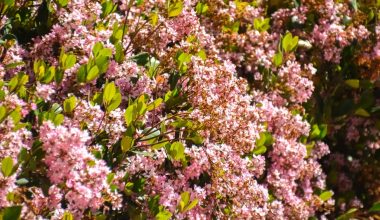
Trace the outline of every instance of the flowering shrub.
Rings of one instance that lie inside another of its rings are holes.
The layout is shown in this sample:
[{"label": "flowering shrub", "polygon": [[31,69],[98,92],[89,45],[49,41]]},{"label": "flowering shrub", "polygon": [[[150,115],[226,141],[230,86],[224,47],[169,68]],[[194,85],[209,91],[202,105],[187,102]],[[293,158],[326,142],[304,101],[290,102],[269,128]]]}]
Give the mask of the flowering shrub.
[{"label": "flowering shrub", "polygon": [[30,1],[1,0],[0,6],[0,216],[4,219],[300,219],[313,219],[367,217],[380,211],[380,182],[375,178],[379,175],[380,121],[379,69],[380,49],[379,2],[318,0],[303,1],[181,0],[52,0]]}]

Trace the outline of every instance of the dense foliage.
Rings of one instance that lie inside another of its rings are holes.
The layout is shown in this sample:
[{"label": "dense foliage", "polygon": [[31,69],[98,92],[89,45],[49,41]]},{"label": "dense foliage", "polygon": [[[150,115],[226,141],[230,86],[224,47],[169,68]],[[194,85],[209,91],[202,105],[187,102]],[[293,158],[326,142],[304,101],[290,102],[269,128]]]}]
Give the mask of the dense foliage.
[{"label": "dense foliage", "polygon": [[380,152],[380,1],[352,0],[259,0],[253,1],[203,0],[0,0],[0,218],[5,219],[298,219],[344,219],[374,216],[380,209]]}]

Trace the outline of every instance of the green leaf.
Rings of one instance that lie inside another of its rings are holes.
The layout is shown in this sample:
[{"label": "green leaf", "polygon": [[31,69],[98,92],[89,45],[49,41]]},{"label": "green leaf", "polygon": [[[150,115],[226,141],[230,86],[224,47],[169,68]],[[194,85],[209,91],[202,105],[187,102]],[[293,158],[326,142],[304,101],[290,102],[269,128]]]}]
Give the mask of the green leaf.
[{"label": "green leaf", "polygon": [[52,66],[48,68],[48,72],[47,70],[43,77],[42,82],[48,84],[46,83],[50,83],[54,78],[56,73],[56,69],[55,66]]},{"label": "green leaf", "polygon": [[356,12],[358,9],[358,7],[357,0],[349,0],[350,5]]},{"label": "green leaf", "polygon": [[110,184],[111,184],[115,176],[115,173],[109,173],[107,176],[107,183]]},{"label": "green leaf", "polygon": [[16,62],[5,65],[5,69],[10,70],[8,69],[13,69],[19,66],[24,66],[25,64],[25,62],[19,61],[21,62]]},{"label": "green leaf", "polygon": [[57,114],[61,113],[62,112],[62,108],[61,107],[58,103],[54,103],[51,108],[51,112],[53,112]]},{"label": "green leaf", "polygon": [[199,14],[203,14],[207,12],[209,7],[207,7],[209,6],[205,3],[198,2],[196,6],[196,13]]},{"label": "green leaf", "polygon": [[99,56],[110,57],[112,56],[112,50],[109,48],[105,48],[103,49],[99,52]]},{"label": "green leaf", "polygon": [[92,67],[88,73],[87,77],[86,75],[86,79],[87,81],[91,81],[93,80],[98,76],[99,72],[99,69],[96,65]]},{"label": "green leaf", "polygon": [[320,137],[321,132],[317,124],[314,124],[312,127],[311,131],[310,136],[312,139],[315,139]]},{"label": "green leaf", "polygon": [[335,219],[337,220],[349,220],[356,214],[354,213],[358,210],[356,208],[352,208],[345,213],[339,216],[337,216],[339,217]]},{"label": "green leaf", "polygon": [[191,203],[186,206],[184,211],[188,211],[194,208],[198,203],[198,199],[194,199]]},{"label": "green leaf", "polygon": [[123,62],[125,58],[124,52],[123,49],[123,45],[122,47],[121,43],[117,43],[115,46],[116,53],[115,54],[115,58],[116,62],[120,63],[119,64]]},{"label": "green leaf", "polygon": [[10,92],[13,92],[16,88],[18,84],[18,78],[19,77],[15,76],[8,82],[8,87]]},{"label": "green leaf", "polygon": [[95,58],[96,57],[97,57],[102,49],[104,48],[102,43],[100,42],[99,42],[95,43],[95,44],[92,51]]},{"label": "green leaf", "polygon": [[174,160],[181,161],[185,160],[185,155],[184,153],[185,149],[184,145],[180,142],[174,142],[174,143],[170,145],[169,150],[169,154]]},{"label": "green leaf", "polygon": [[194,144],[199,145],[203,144],[204,140],[202,136],[199,133],[195,132],[191,132],[191,133],[187,139],[191,140]]},{"label": "green leaf", "polygon": [[2,0],[4,1],[0,1],[1,2],[2,2],[9,7],[14,5],[15,1],[13,0]]},{"label": "green leaf", "polygon": [[266,153],[267,149],[266,146],[262,145],[260,146],[255,148],[252,152],[252,153],[256,155],[260,155]]},{"label": "green leaf", "polygon": [[356,79],[348,79],[350,80],[346,80],[345,83],[347,85],[353,88],[358,89],[360,86],[360,80]]},{"label": "green leaf", "polygon": [[179,64],[185,64],[190,62],[191,60],[192,55],[187,53],[181,52],[178,57],[177,59],[179,62]]},{"label": "green leaf", "polygon": [[70,0],[58,0],[58,3],[60,7],[64,7],[67,6],[67,5],[69,1]]},{"label": "green leaf", "polygon": [[380,210],[380,202],[376,202],[376,204],[375,202],[369,210],[369,212],[379,212]]},{"label": "green leaf", "polygon": [[306,157],[310,157],[313,149],[315,145],[315,142],[313,141],[310,143],[305,145],[307,153]]},{"label": "green leaf", "polygon": [[181,212],[184,211],[186,205],[189,203],[190,199],[190,193],[186,191],[181,194],[181,199],[179,204],[179,208]]},{"label": "green leaf", "polygon": [[128,106],[128,107],[125,112],[125,121],[127,125],[127,126],[131,125],[132,122],[136,119],[137,115],[137,108],[136,104],[135,104]]},{"label": "green leaf", "polygon": [[21,114],[19,109],[17,109],[15,110],[10,113],[10,117],[11,117],[15,124],[19,123],[19,122],[21,119]]},{"label": "green leaf", "polygon": [[109,82],[111,83],[107,83],[104,89],[103,96],[103,103],[106,105],[108,105],[108,102],[109,104],[115,95],[116,93],[116,87],[114,83],[115,82]]},{"label": "green leaf", "polygon": [[283,61],[283,54],[280,52],[279,52],[275,54],[273,58],[273,62],[275,65],[277,67],[281,65]]},{"label": "green leaf", "polygon": [[1,165],[1,170],[4,177],[7,177],[11,175],[12,174],[13,166],[13,159],[10,157],[6,157],[2,160]]},{"label": "green leaf", "polygon": [[126,136],[122,138],[121,142],[121,146],[122,152],[126,152],[130,150],[134,143],[134,139],[132,137]]},{"label": "green leaf", "polygon": [[149,19],[152,26],[156,26],[158,22],[158,13],[156,12],[152,12],[151,14],[150,12]]},{"label": "green leaf", "polygon": [[99,73],[105,73],[107,71],[109,64],[109,58],[107,56],[99,55],[95,60],[96,65],[99,69]]},{"label": "green leaf", "polygon": [[69,55],[68,55],[65,61],[64,67],[66,68],[64,69],[68,69],[74,66],[76,62],[76,56],[71,54]]},{"label": "green leaf", "polygon": [[151,144],[151,149],[157,150],[160,149],[170,143],[168,142],[170,141],[165,141],[161,143]]},{"label": "green leaf", "polygon": [[20,217],[22,207],[20,206],[14,206],[12,207],[8,207],[4,209],[3,213],[2,220],[18,220]]},{"label": "green leaf", "polygon": [[362,108],[358,108],[355,112],[354,114],[359,116],[366,117],[370,117],[370,115],[366,110]]},{"label": "green leaf", "polygon": [[161,207],[160,205],[160,210],[156,216],[155,215],[156,220],[168,220],[172,217],[172,213],[165,209],[161,208]]},{"label": "green leaf", "polygon": [[153,57],[151,57],[148,62],[147,64],[148,68],[148,72],[147,75],[151,78],[155,77],[156,71],[160,63],[158,60]]},{"label": "green leaf", "polygon": [[62,124],[62,123],[64,119],[64,115],[60,114],[58,114],[54,117],[53,124],[57,126],[61,124]]},{"label": "green leaf", "polygon": [[175,17],[181,14],[183,9],[183,1],[179,0],[172,2],[169,4],[168,12],[168,16],[171,17]]},{"label": "green leaf", "polygon": [[327,125],[325,124],[321,124],[320,126],[319,124],[320,132],[321,130],[319,138],[322,139],[327,135],[328,129]]},{"label": "green leaf", "polygon": [[254,27],[257,31],[262,32],[266,31],[270,28],[269,21],[270,23],[270,18],[264,18],[266,19],[259,18],[255,18],[254,21]]},{"label": "green leaf", "polygon": [[62,82],[64,74],[63,70],[59,69],[55,72],[55,74],[54,78],[56,83],[58,83]]},{"label": "green leaf", "polygon": [[257,147],[263,146],[265,144],[266,138],[265,132],[262,132],[258,135],[260,135],[259,139],[255,140],[257,141],[255,142]]},{"label": "green leaf", "polygon": [[149,54],[145,52],[141,52],[143,53],[140,53],[130,58],[132,60],[137,63],[137,64],[141,66],[145,66],[148,63],[149,59]]},{"label": "green leaf", "polygon": [[18,179],[16,182],[17,185],[24,185],[30,182],[26,179],[24,178],[20,178],[22,179]]},{"label": "green leaf", "polygon": [[80,67],[78,71],[77,78],[78,82],[85,82],[86,80],[87,71],[85,70],[87,69],[86,66],[87,65],[84,65],[80,66]]},{"label": "green leaf", "polygon": [[0,123],[5,119],[7,111],[5,107],[4,106],[0,106]]},{"label": "green leaf", "polygon": [[66,211],[65,211],[63,215],[62,220],[74,220],[74,218],[72,214],[70,212]]},{"label": "green leaf", "polygon": [[71,97],[66,99],[64,102],[63,106],[64,108],[64,112],[69,113],[71,113],[74,109],[76,105],[76,101],[77,101],[75,96],[71,96]]},{"label": "green leaf", "polygon": [[112,0],[108,1],[104,1],[101,5],[102,7],[102,11],[101,18],[105,18],[106,17],[110,14],[114,12],[117,8],[117,5],[114,4]]},{"label": "green leaf", "polygon": [[298,44],[298,36],[293,37],[291,33],[289,31],[282,40],[282,47],[285,52],[290,52],[294,50]]},{"label": "green leaf", "polygon": [[[147,135],[142,138],[141,137],[141,141],[149,140],[159,136],[161,134],[160,130],[155,130],[153,133],[152,131],[148,132],[148,135]],[[147,132],[148,131],[145,131],[149,129],[144,129],[143,133]]]},{"label": "green leaf", "polygon": [[204,51],[203,49],[198,52],[198,57],[200,57],[204,62],[207,58],[207,55],[205,51],[205,49]]},{"label": "green leaf", "polygon": [[326,201],[330,199],[333,195],[332,191],[326,191],[324,192],[319,195],[319,197],[320,199],[325,202]]},{"label": "green leaf", "polygon": [[147,111],[151,111],[159,107],[163,103],[163,99],[161,98],[159,98],[155,100],[147,106]]},{"label": "green leaf", "polygon": [[265,141],[264,145],[267,146],[269,146],[273,144],[274,143],[274,139],[271,133],[269,132],[265,132]]},{"label": "green leaf", "polygon": [[158,195],[153,196],[155,197],[150,198],[148,202],[148,206],[151,212],[156,215],[159,211],[159,204],[160,196]]},{"label": "green leaf", "polygon": [[120,103],[121,105],[122,97],[121,95],[118,91],[114,96],[113,98],[107,107],[107,111],[109,112],[114,110],[119,107]]}]

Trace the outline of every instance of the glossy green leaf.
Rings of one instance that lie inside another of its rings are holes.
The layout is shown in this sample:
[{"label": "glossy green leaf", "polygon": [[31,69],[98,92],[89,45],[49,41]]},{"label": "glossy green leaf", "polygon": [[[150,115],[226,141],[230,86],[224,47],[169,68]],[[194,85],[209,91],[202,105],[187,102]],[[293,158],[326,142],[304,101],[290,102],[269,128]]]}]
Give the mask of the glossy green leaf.
[{"label": "glossy green leaf", "polygon": [[18,78],[19,77],[15,76],[8,82],[8,87],[10,92],[13,92],[16,88],[19,82],[18,83]]},{"label": "glossy green leaf", "polygon": [[265,144],[266,138],[265,132],[263,132],[259,134],[261,136],[256,140],[255,144],[256,142],[256,146],[263,146]]},{"label": "glossy green leaf", "polygon": [[267,149],[266,146],[262,145],[257,147],[251,152],[256,155],[260,155],[266,153]]},{"label": "glossy green leaf", "polygon": [[369,210],[369,212],[380,212],[380,202],[377,202],[373,204]]},{"label": "glossy green leaf", "polygon": [[11,206],[13,207],[8,207],[4,209],[3,213],[2,220],[18,220],[20,218],[22,207],[20,206]]},{"label": "glossy green leaf", "polygon": [[370,115],[366,110],[362,108],[358,108],[355,112],[354,114],[359,116],[366,117],[370,117]]},{"label": "glossy green leaf", "polygon": [[122,152],[126,152],[130,150],[134,143],[134,139],[132,137],[126,136],[122,138],[121,142],[121,146]]},{"label": "glossy green leaf", "polygon": [[348,79],[350,80],[346,80],[345,83],[347,85],[353,88],[358,89],[360,86],[360,80],[356,79]]},{"label": "glossy green leaf", "polygon": [[76,56],[72,54],[71,54],[67,56],[66,60],[64,66],[65,64],[65,69],[68,69],[74,66],[76,62]]},{"label": "glossy green leaf", "polygon": [[77,81],[80,82],[85,82],[86,80],[87,71],[86,70],[86,65],[82,65],[79,69],[77,75]]},{"label": "glossy green leaf", "polygon": [[354,216],[357,211],[357,209],[356,208],[352,208],[350,209],[345,213],[337,217],[336,220],[351,220],[353,216]]},{"label": "glossy green leaf", "polygon": [[186,191],[181,194],[181,199],[179,204],[179,208],[181,212],[182,211],[184,210],[186,205],[189,203],[190,199],[190,193]]},{"label": "glossy green leaf", "polygon": [[95,79],[99,74],[99,69],[96,65],[92,67],[89,71],[86,77],[87,82],[88,81],[91,81]]},{"label": "glossy green leaf", "polygon": [[6,108],[4,106],[0,106],[0,123],[5,119],[7,112]]},{"label": "glossy green leaf", "polygon": [[254,27],[257,31],[262,32],[267,31],[270,27],[270,23],[269,25],[270,19],[271,18],[260,19],[262,18],[255,18],[254,21]]},{"label": "glossy green leaf", "polygon": [[13,159],[10,157],[5,157],[1,162],[1,168],[2,174],[6,177],[10,176],[12,174],[13,166]]},{"label": "glossy green leaf", "polygon": [[284,51],[288,53],[292,51],[297,47],[298,43],[298,36],[293,37],[291,33],[289,31],[282,40],[282,47]]},{"label": "glossy green leaf", "polygon": [[198,199],[194,199],[194,200],[190,202],[191,203],[186,206],[184,211],[188,211],[194,208],[198,203]]},{"label": "glossy green leaf", "polygon": [[147,110],[150,111],[151,111],[158,108],[159,107],[160,107],[163,102],[163,99],[161,98],[159,98],[155,100],[147,106]]},{"label": "glossy green leaf", "polygon": [[156,219],[157,220],[167,220],[171,219],[172,215],[172,213],[167,210],[162,208],[155,217]]},{"label": "glossy green leaf", "polygon": [[119,107],[120,103],[121,105],[122,97],[121,95],[118,91],[114,96],[109,104],[108,103],[107,110],[108,112],[112,111]]},{"label": "glossy green leaf", "polygon": [[22,179],[18,179],[16,182],[17,185],[25,185],[29,183],[29,181],[25,178],[20,178]]},{"label": "glossy green leaf", "polygon": [[135,104],[129,106],[128,107],[125,112],[125,121],[127,125],[127,126],[131,125],[132,122],[136,119],[137,115],[137,108]]},{"label": "glossy green leaf", "polygon": [[314,124],[312,127],[311,131],[310,136],[312,139],[319,138],[319,137],[321,133],[321,132],[317,124]]},{"label": "glossy green leaf", "polygon": [[121,63],[124,61],[125,57],[122,45],[120,44],[122,43],[117,43],[115,46],[116,53],[115,54],[115,58],[116,62]]},{"label": "glossy green leaf", "polygon": [[184,153],[185,149],[184,145],[180,142],[175,142],[171,144],[169,148],[169,152],[168,152],[171,157],[175,160],[180,161],[185,160],[185,155]]},{"label": "glossy green leaf", "polygon": [[64,106],[64,112],[69,113],[71,113],[74,109],[76,105],[76,101],[77,101],[75,96],[72,96],[68,98],[64,101],[63,108]]},{"label": "glossy green leaf", "polygon": [[183,1],[181,0],[177,0],[170,2],[168,10],[168,16],[171,17],[175,17],[181,14],[183,9]]},{"label": "glossy green leaf", "polygon": [[74,220],[74,218],[72,214],[70,212],[66,211],[65,211],[63,215],[62,220]]},{"label": "glossy green leaf", "polygon": [[196,13],[199,14],[203,14],[207,12],[209,7],[208,6],[206,3],[198,2],[196,6]]},{"label": "glossy green leaf", "polygon": [[53,124],[57,126],[61,124],[62,124],[62,123],[64,120],[64,115],[60,114],[58,114],[54,117]]},{"label": "glossy green leaf", "polygon": [[283,60],[283,55],[280,51],[279,53],[276,53],[273,58],[273,63],[274,63],[276,67],[278,67],[282,64]]},{"label": "glossy green leaf", "polygon": [[326,201],[330,199],[333,195],[332,191],[326,191],[322,193],[319,195],[319,197],[322,201]]},{"label": "glossy green leaf", "polygon": [[116,93],[116,87],[114,83],[115,82],[109,82],[111,83],[107,83],[105,86],[103,94],[103,101],[105,105],[106,105],[111,102],[111,101],[115,95]]},{"label": "glossy green leaf", "polygon": [[102,8],[101,18],[105,18],[106,17],[110,14],[114,12],[117,8],[117,5],[114,4],[112,0],[108,0],[110,1],[105,1],[101,4]]},{"label": "glossy green leaf", "polygon": [[58,0],[59,5],[60,7],[64,7],[67,6],[67,5],[69,1],[70,0]]},{"label": "glossy green leaf", "polygon": [[149,60],[149,54],[145,52],[141,52],[143,53],[140,53],[130,58],[132,60],[138,64],[138,65],[143,66],[147,64]]},{"label": "glossy green leaf", "polygon": [[94,57],[97,57],[102,49],[104,48],[103,44],[101,42],[97,42],[93,47],[93,50],[92,50]]}]

